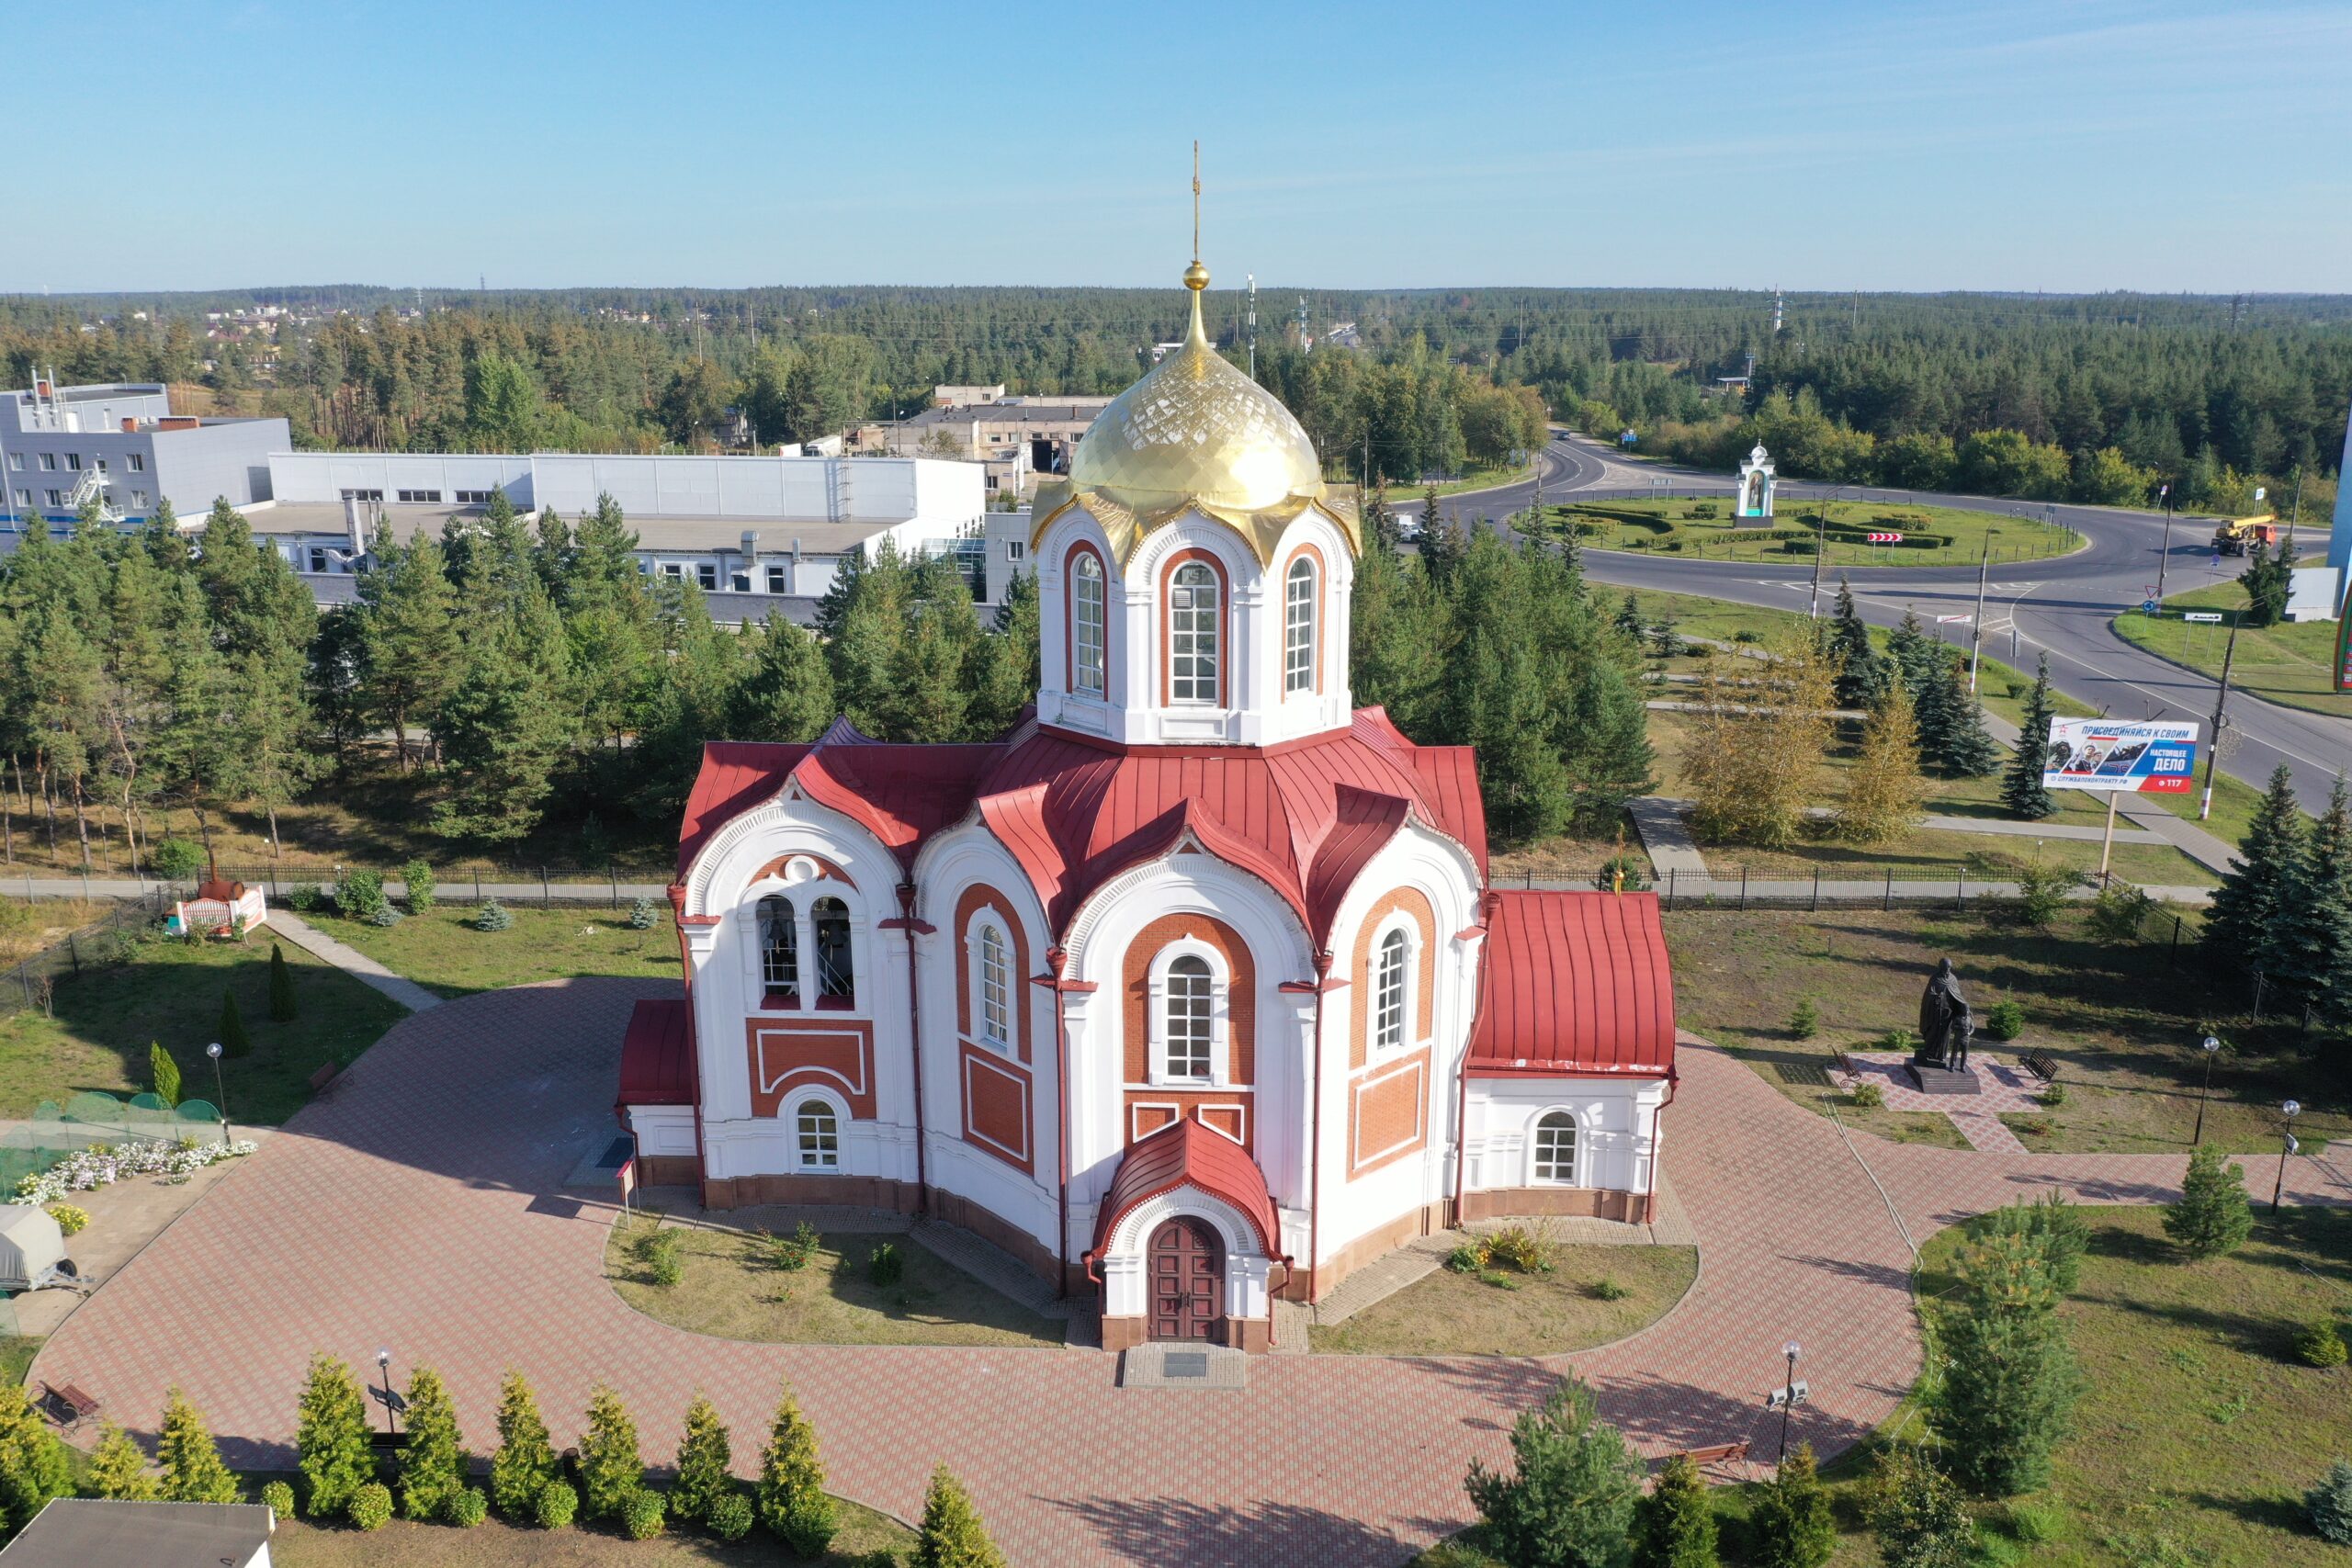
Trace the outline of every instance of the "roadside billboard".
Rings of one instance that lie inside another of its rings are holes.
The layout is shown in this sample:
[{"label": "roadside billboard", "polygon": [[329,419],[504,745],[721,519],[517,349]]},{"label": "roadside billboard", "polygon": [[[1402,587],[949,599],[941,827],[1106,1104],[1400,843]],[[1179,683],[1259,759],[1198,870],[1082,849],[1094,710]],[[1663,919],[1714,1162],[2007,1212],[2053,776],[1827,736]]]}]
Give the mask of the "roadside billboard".
[{"label": "roadside billboard", "polygon": [[2044,762],[2044,787],[2132,793],[2188,793],[2191,790],[2199,728],[2196,721],[2133,722],[2088,718],[2052,718]]}]

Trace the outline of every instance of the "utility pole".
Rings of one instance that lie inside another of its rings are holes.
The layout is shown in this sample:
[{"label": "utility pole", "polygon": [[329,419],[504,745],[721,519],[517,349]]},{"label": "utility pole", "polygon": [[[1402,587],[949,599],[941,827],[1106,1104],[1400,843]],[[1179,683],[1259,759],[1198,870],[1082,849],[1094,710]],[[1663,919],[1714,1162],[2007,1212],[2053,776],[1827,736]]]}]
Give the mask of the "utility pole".
[{"label": "utility pole", "polygon": [[2171,482],[2160,486],[2160,496],[2165,502],[2165,521],[2163,547],[2160,553],[2159,576],[2156,597],[2160,602],[2164,597],[2174,515],[2174,506]]},{"label": "utility pole", "polygon": [[1826,548],[1826,501],[1825,496],[1816,498],[1816,545],[1809,603],[1809,617],[1818,619],[1818,601]]},{"label": "utility pole", "polygon": [[2199,820],[2209,818],[2212,795],[2214,776],[2222,738],[2226,721],[2225,709],[2238,626],[2233,620],[2225,651],[2224,661],[2219,682],[2216,705],[2211,722],[2211,734],[2202,795],[2199,814]]},{"label": "utility pole", "polygon": [[1257,293],[1253,273],[1247,276],[1246,328],[1248,345],[1249,371],[1252,381],[1255,376],[1255,359],[1257,327]]},{"label": "utility pole", "polygon": [[1984,637],[1984,625],[1989,570],[1990,541],[1998,533],[1998,529],[1987,529],[1980,564],[1980,581],[1974,617],[1973,637],[1970,665],[1970,693],[1973,697],[1978,692],[1979,669]]}]

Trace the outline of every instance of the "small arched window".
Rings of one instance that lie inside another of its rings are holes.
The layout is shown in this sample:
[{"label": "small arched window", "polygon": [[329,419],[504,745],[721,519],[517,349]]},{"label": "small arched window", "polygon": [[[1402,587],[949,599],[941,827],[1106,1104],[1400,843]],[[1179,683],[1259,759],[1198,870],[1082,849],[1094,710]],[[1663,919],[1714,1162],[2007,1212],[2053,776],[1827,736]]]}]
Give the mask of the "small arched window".
[{"label": "small arched window", "polygon": [[1164,1040],[1164,1074],[1168,1078],[1206,1080],[1211,1077],[1215,978],[1207,961],[1189,954],[1173,959],[1167,971]]},{"label": "small arched window", "polygon": [[977,936],[978,1031],[983,1042],[1000,1049],[1010,1046],[1010,966],[1004,936],[993,923],[982,923]]},{"label": "small arched window", "polygon": [[1196,560],[1179,567],[1171,580],[1169,614],[1170,696],[1172,703],[1215,705],[1220,700],[1219,677],[1220,642],[1220,590],[1216,573],[1205,564]]},{"label": "small arched window", "polygon": [[763,990],[771,995],[779,995],[797,1006],[799,987],[797,915],[788,900],[776,895],[762,898],[756,908]]},{"label": "small arched window", "polygon": [[1409,956],[1408,937],[1402,929],[1391,929],[1380,943],[1375,974],[1374,1049],[1377,1052],[1394,1051],[1405,1045],[1408,1032],[1408,1007],[1407,978]]},{"label": "small arched window", "polygon": [[1080,551],[1073,570],[1072,604],[1073,641],[1072,661],[1075,690],[1101,696],[1105,690],[1106,604],[1104,573],[1101,558],[1091,550]]},{"label": "small arched window", "polygon": [[818,1098],[802,1102],[796,1116],[796,1148],[797,1166],[803,1169],[833,1169],[839,1167],[839,1124],[836,1111],[830,1103]]},{"label": "small arched window", "polygon": [[845,904],[839,897],[828,897],[816,899],[809,908],[817,972],[817,992],[820,1006],[854,1007],[854,976],[849,914]]},{"label": "small arched window", "polygon": [[1573,1185],[1576,1179],[1577,1125],[1571,1113],[1557,1111],[1545,1113],[1537,1122],[1534,1138],[1533,1177],[1537,1182]]},{"label": "small arched window", "polygon": [[1285,572],[1283,638],[1283,693],[1312,692],[1315,682],[1317,597],[1317,573],[1312,560],[1301,555]]}]

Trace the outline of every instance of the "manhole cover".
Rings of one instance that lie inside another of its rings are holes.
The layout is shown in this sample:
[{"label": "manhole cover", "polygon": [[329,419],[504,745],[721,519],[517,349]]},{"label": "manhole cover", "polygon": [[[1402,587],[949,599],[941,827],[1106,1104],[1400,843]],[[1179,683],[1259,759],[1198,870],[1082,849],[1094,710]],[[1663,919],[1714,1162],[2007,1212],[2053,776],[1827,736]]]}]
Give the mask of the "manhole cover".
[{"label": "manhole cover", "polygon": [[1208,1354],[1201,1351],[1167,1352],[1163,1361],[1163,1375],[1170,1378],[1205,1379],[1208,1372]]}]

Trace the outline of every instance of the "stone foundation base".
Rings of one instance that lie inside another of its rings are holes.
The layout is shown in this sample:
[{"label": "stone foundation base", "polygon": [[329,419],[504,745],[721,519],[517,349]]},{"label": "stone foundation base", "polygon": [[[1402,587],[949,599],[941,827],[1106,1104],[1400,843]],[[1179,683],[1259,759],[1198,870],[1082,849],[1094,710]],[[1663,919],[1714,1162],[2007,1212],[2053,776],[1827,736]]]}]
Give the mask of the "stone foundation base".
[{"label": "stone foundation base", "polygon": [[[1238,1319],[1228,1318],[1218,1320],[1209,1343],[1242,1350],[1249,1354],[1261,1354],[1272,1349],[1272,1330],[1271,1318]],[[1101,1319],[1102,1345],[1105,1350],[1118,1352],[1148,1342],[1148,1320],[1142,1315],[1127,1316],[1105,1316]]]},{"label": "stone foundation base", "polygon": [[638,1185],[642,1186],[696,1186],[701,1184],[700,1160],[697,1156],[689,1155],[649,1156],[635,1156]]},{"label": "stone foundation base", "polygon": [[1611,1190],[1547,1187],[1487,1189],[1467,1194],[1461,1204],[1461,1222],[1465,1223],[1505,1217],[1571,1217],[1596,1218],[1632,1224],[1647,1224],[1652,1218],[1653,1199],[1648,1194]]},{"label": "stone foundation base", "polygon": [[[919,1190],[911,1183],[885,1179],[835,1175],[776,1174],[703,1180],[702,1200],[705,1208],[718,1212],[750,1206],[806,1204],[873,1208],[912,1216],[920,1212]],[[970,1232],[1010,1255],[1050,1285],[1058,1281],[1065,1293],[1082,1294],[1093,1288],[1073,1259],[1069,1279],[1061,1280],[1061,1263],[1052,1251],[1025,1232],[960,1195],[932,1190],[929,1217]]]}]

